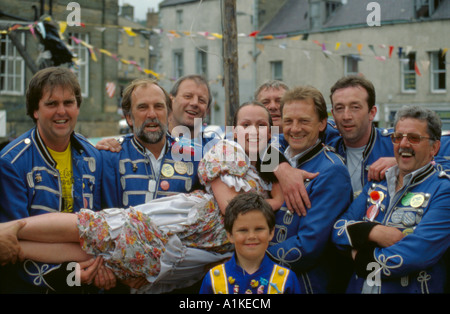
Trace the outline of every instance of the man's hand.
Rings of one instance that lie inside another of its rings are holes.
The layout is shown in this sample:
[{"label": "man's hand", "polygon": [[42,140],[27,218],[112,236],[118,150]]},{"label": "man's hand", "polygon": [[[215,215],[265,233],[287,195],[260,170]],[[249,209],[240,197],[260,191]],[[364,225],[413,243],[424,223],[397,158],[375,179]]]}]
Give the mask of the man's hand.
[{"label": "man's hand", "polygon": [[304,184],[304,180],[308,179],[312,179],[316,177],[320,173],[311,173],[295,168],[291,167],[287,162],[282,162],[277,168],[274,173],[278,180],[281,186],[286,204],[289,210],[294,211],[299,215],[305,216],[307,213],[307,208],[311,208],[311,204]]},{"label": "man's hand", "polygon": [[394,227],[390,227],[382,225],[378,225],[373,227],[369,234],[368,239],[373,242],[374,242],[380,247],[387,247],[391,246],[401,240],[405,235],[398,229]]},{"label": "man's hand", "polygon": [[94,283],[97,288],[108,290],[113,288],[117,285],[116,277],[111,269],[102,264],[99,268],[97,274],[94,279]]},{"label": "man's hand", "polygon": [[91,284],[97,274],[99,268],[102,264],[104,260],[100,257],[96,257],[98,258],[93,258],[83,262],[77,263],[76,271],[81,273],[76,275],[80,277],[81,283],[86,284]]},{"label": "man's hand", "polygon": [[114,138],[107,138],[100,140],[95,147],[99,150],[108,150],[112,152],[119,152],[122,148],[121,144]]},{"label": "man's hand", "polygon": [[0,265],[5,265],[9,263],[14,263],[18,260],[22,260],[22,252],[17,236],[18,231],[25,225],[25,222],[20,220],[16,223],[11,224],[5,228],[0,230]]},{"label": "man's hand", "polygon": [[368,180],[371,181],[380,181],[384,179],[386,171],[391,167],[397,164],[395,157],[384,157],[380,158],[369,167],[368,172]]}]

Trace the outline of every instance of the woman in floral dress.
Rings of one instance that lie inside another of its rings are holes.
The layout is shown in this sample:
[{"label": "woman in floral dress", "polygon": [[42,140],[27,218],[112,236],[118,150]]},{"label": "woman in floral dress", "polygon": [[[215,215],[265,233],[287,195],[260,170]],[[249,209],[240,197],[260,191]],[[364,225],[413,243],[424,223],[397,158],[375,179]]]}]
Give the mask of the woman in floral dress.
[{"label": "woman in floral dress", "polygon": [[[233,248],[228,241],[223,225],[223,214],[229,201],[239,193],[252,191],[262,194],[276,211],[284,202],[278,183],[268,183],[261,179],[256,169],[257,157],[266,148],[270,135],[271,120],[269,112],[260,103],[247,103],[240,107],[236,114],[233,133],[235,141],[221,140],[206,153],[199,164],[198,175],[205,189],[186,194],[180,194],[154,200],[145,204],[125,209],[113,208],[95,212],[86,209],[76,214],[48,214],[24,219],[28,222],[18,235],[22,242],[22,246],[27,258],[42,262],[59,263],[66,261],[82,261],[95,256],[101,255],[106,263],[120,280],[144,276],[151,285],[145,285],[144,290],[154,293],[161,293],[193,284],[203,276],[209,264],[217,263],[230,256]],[[49,245],[45,243],[45,249],[35,242],[79,242],[82,249],[74,245],[64,249],[65,254],[61,254],[61,244]]]}]

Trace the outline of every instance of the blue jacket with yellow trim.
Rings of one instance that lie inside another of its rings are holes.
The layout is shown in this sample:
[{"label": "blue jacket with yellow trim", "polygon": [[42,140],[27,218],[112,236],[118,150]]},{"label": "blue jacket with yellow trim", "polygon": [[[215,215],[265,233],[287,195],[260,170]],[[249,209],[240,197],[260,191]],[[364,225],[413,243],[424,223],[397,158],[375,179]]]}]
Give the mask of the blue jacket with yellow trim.
[{"label": "blue jacket with yellow trim", "polygon": [[330,292],[333,276],[333,261],[330,238],[334,222],[350,205],[352,198],[352,191],[349,173],[340,156],[333,152],[331,148],[324,146],[320,141],[313,146],[298,160],[297,168],[310,172],[320,172],[319,176],[305,183],[306,190],[313,206],[307,211],[307,215],[302,217],[292,213],[284,206],[276,212],[276,221],[275,234],[268,249],[269,256],[284,266],[289,266],[297,275],[305,293],[325,293]]},{"label": "blue jacket with yellow trim", "polygon": [[275,264],[266,254],[259,268],[254,274],[249,274],[237,264],[235,253],[229,261],[228,261],[211,269],[206,275],[203,280],[199,294],[298,294],[302,293],[301,288],[294,273],[288,269]]},{"label": "blue jacket with yellow trim", "polygon": [[[375,293],[443,293],[446,276],[445,254],[450,245],[450,176],[444,171],[438,171],[431,163],[415,172],[409,184],[390,196],[386,180],[377,183],[367,184],[361,194],[335,224],[333,234],[333,242],[342,250],[356,249],[358,253],[355,260],[355,274],[350,281],[348,292],[353,293],[360,293],[368,290]],[[379,247],[367,239],[371,229],[377,224],[398,228],[406,235],[403,239],[388,247]],[[374,210],[374,218],[370,221],[370,213],[379,198],[379,210]],[[394,171],[393,167],[388,171]]]},{"label": "blue jacket with yellow trim", "polygon": [[[61,178],[55,162],[45,146],[36,127],[35,127],[8,144],[0,153],[0,221],[6,221],[53,212],[60,212],[63,207]],[[101,207],[101,195],[100,191],[102,166],[100,153],[81,135],[73,133],[71,139],[73,178],[73,211],[77,213],[82,207],[98,211]],[[20,263],[3,267],[0,281],[1,291],[8,293],[44,293],[55,289],[45,280],[45,275],[49,274],[61,266],[55,265],[25,261],[25,263]]]},{"label": "blue jacket with yellow trim", "polygon": [[123,149],[119,152],[102,151],[103,163],[103,191],[102,196],[104,208],[137,206],[150,200],[180,193],[188,193],[195,189],[201,188],[197,174],[198,165],[201,154],[202,147],[189,140],[181,140],[177,141],[167,134],[166,147],[159,174],[154,172],[149,156],[145,153],[145,149],[133,135],[129,134],[119,139]]}]

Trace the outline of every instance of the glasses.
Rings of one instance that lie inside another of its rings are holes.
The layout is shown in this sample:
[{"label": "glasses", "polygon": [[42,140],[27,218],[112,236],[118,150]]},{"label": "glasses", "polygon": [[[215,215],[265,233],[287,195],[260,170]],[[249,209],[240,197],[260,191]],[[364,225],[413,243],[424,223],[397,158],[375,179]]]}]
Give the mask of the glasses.
[{"label": "glasses", "polygon": [[402,140],[405,136],[410,144],[418,144],[420,143],[422,139],[430,139],[430,137],[425,137],[415,133],[398,133],[396,132],[391,135],[391,139],[394,144],[397,144],[401,143]]}]

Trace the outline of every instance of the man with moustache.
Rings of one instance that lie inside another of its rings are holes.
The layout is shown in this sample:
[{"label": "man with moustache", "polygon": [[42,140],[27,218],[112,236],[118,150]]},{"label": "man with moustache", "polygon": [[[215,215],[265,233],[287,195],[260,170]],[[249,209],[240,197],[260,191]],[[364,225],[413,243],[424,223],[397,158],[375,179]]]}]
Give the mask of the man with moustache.
[{"label": "man with moustache", "polygon": [[[174,139],[182,140],[179,144],[185,146],[189,140],[192,140],[191,146],[195,146],[195,151],[198,153],[192,158],[197,160],[201,158],[202,149],[205,151],[213,145],[215,141],[209,143],[212,139],[216,138],[214,134],[211,136],[204,136],[202,122],[211,104],[212,100],[209,84],[201,75],[192,74],[183,76],[177,80],[170,91],[170,103],[168,103],[168,131]],[[103,139],[97,143],[96,148],[103,150],[109,150],[113,152],[119,152],[122,148],[121,142],[113,138]]]},{"label": "man with moustache", "polygon": [[134,80],[123,92],[122,109],[128,124],[131,128],[133,133],[119,138],[121,149],[118,153],[105,150],[101,151],[104,163],[103,187],[103,208],[126,207],[143,204],[153,199],[180,193],[189,192],[200,185],[196,173],[199,162],[179,151],[179,147],[174,148],[178,143],[168,133],[167,121],[171,100],[167,92],[154,81],[146,78]]},{"label": "man with moustache", "polygon": [[333,240],[337,247],[353,256],[356,276],[352,276],[348,289],[348,293],[443,293],[448,267],[444,257],[450,245],[450,176],[443,171],[438,171],[431,161],[440,149],[441,127],[442,123],[436,113],[428,109],[414,106],[406,106],[397,112],[395,122],[395,132],[391,135],[397,165],[387,170],[385,180],[365,186],[361,194],[352,204],[342,217],[334,225]]}]

